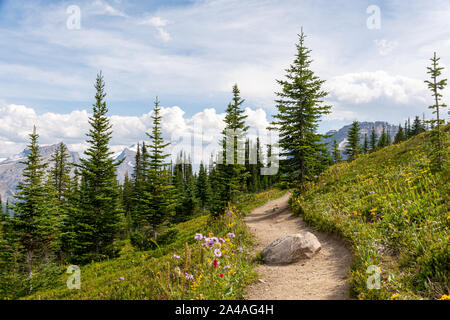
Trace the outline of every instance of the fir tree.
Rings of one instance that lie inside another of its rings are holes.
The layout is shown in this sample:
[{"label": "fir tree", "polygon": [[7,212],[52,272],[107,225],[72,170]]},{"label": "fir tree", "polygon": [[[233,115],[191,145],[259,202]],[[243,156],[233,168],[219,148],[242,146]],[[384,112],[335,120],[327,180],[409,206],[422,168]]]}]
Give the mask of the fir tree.
[{"label": "fir tree", "polygon": [[280,155],[286,157],[283,168],[290,181],[297,183],[302,187],[305,182],[324,169],[323,163],[320,159],[326,148],[326,144],[322,142],[324,136],[317,133],[318,123],[323,115],[330,113],[331,106],[323,105],[323,99],[329,94],[321,89],[325,81],[319,79],[310,68],[311,62],[310,56],[311,50],[305,47],[305,37],[303,30],[299,36],[299,42],[296,46],[297,52],[294,62],[286,71],[286,80],[276,80],[281,87],[281,92],[275,93],[279,97],[276,101],[278,114],[274,116],[275,120],[271,124],[271,129],[279,130],[279,144],[282,150]]},{"label": "fir tree", "polygon": [[369,151],[369,143],[367,135],[367,133],[365,133],[364,136],[363,146],[362,149],[364,154],[367,154]]},{"label": "fir tree", "polygon": [[82,182],[80,186],[77,209],[73,211],[72,222],[74,226],[74,261],[85,262],[113,255],[112,245],[116,234],[120,210],[119,199],[119,190],[117,185],[116,168],[121,162],[115,162],[111,157],[113,153],[109,150],[109,145],[112,135],[110,120],[107,116],[108,109],[104,100],[105,96],[103,76],[100,72],[97,76],[95,86],[96,92],[92,115],[89,119],[90,129],[87,135],[88,149],[84,152],[85,158],[80,159],[81,163],[79,167]]},{"label": "fir tree", "polygon": [[436,144],[435,152],[437,157],[436,162],[438,168],[442,168],[442,138],[440,113],[441,109],[447,107],[447,105],[441,102],[442,98],[442,92],[445,88],[447,84],[447,79],[438,79],[442,75],[442,71],[444,68],[439,66],[439,62],[440,58],[437,57],[435,51],[434,56],[431,60],[432,62],[431,67],[427,67],[428,71],[427,73],[429,74],[431,79],[425,81],[425,82],[430,90],[434,99],[434,104],[428,107],[433,110],[433,114],[436,114],[436,119],[431,121],[432,124],[436,124],[436,130],[434,136],[436,141],[435,146]]},{"label": "fir tree", "polygon": [[340,162],[342,161],[341,152],[339,149],[339,146],[336,139],[333,140],[332,149],[332,156],[333,161],[335,164]]},{"label": "fir tree", "polygon": [[157,240],[157,231],[160,225],[167,221],[175,212],[175,189],[169,180],[169,173],[166,168],[168,164],[165,159],[169,156],[163,152],[171,143],[164,143],[161,130],[161,125],[162,117],[160,113],[159,101],[156,97],[154,111],[152,116],[153,126],[151,133],[146,133],[151,141],[148,147],[148,153],[145,154],[145,158],[149,160],[144,162],[147,172],[146,174],[147,178],[142,196],[139,200],[141,203],[140,209],[142,210],[141,214],[142,220],[149,224],[152,228],[154,240]]},{"label": "fir tree", "polygon": [[210,201],[211,199],[211,189],[209,180],[207,172],[203,162],[200,163],[198,178],[197,181],[197,196],[200,201],[201,208],[204,209]]},{"label": "fir tree", "polygon": [[412,131],[411,135],[414,136],[419,134],[425,131],[425,129],[420,119],[419,120],[419,116],[416,116],[413,122]]},{"label": "fir tree", "polygon": [[394,144],[397,144],[401,142],[406,140],[405,137],[403,128],[399,124],[398,130],[394,138]]},{"label": "fir tree", "polygon": [[375,130],[375,126],[373,126],[371,131],[370,140],[370,150],[371,152],[375,152],[377,147],[377,136]]},{"label": "fir tree", "polygon": [[25,165],[22,173],[23,179],[18,185],[15,197],[14,212],[14,218],[11,220],[14,236],[22,249],[20,250],[23,255],[28,275],[31,279],[34,262],[39,262],[44,250],[48,230],[44,227],[46,219],[49,214],[46,204],[47,198],[45,184],[45,176],[47,164],[43,162],[39,152],[38,139],[39,135],[36,132],[35,126],[33,132],[30,136],[30,143],[27,148],[29,152],[25,160],[21,163]]},{"label": "fir tree", "polygon": [[360,148],[359,144],[360,140],[360,129],[359,125],[357,121],[354,121],[351,126],[348,133],[348,138],[347,136],[348,141],[346,146],[344,152],[348,157],[348,160],[351,161],[355,159],[356,157],[360,152]]},{"label": "fir tree", "polygon": [[380,149],[386,147],[388,144],[388,140],[386,130],[386,126],[383,122],[382,133],[378,141],[377,148],[378,149]]},{"label": "fir tree", "polygon": [[66,199],[67,193],[70,187],[71,181],[70,177],[71,165],[69,162],[70,155],[68,153],[67,147],[62,143],[60,143],[54,154],[52,156],[50,160],[52,167],[50,173],[50,177],[54,187],[57,193],[57,199],[61,202]]},{"label": "fir tree", "polygon": [[217,184],[218,190],[216,190],[218,196],[215,197],[212,212],[215,216],[219,215],[225,212],[226,207],[236,196],[239,191],[244,189],[245,183],[248,177],[248,173],[245,169],[245,150],[239,146],[245,144],[245,138],[248,127],[245,123],[246,115],[244,115],[244,111],[241,106],[245,102],[240,96],[240,92],[237,85],[233,85],[233,97],[232,102],[228,105],[224,121],[225,127],[222,133],[223,137],[221,144],[223,147],[222,154],[222,163],[217,164]]}]

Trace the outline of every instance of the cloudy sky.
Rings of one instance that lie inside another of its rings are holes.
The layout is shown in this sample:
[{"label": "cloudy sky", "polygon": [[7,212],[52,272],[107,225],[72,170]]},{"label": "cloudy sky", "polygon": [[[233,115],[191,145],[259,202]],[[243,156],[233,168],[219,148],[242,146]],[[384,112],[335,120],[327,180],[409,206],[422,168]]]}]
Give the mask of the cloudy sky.
[{"label": "cloudy sky", "polygon": [[[333,112],[321,122],[320,132],[336,129],[354,120],[369,121],[381,120],[398,123],[416,115],[431,115],[425,107],[432,102],[423,80],[427,77],[426,68],[434,51],[440,56],[444,67],[450,65],[450,2],[446,0],[414,1],[392,0],[188,0],[163,0],[139,1],[124,0],[54,1],[24,1],[0,0],[0,158],[9,156],[23,149],[32,126],[36,123],[43,145],[65,141],[71,149],[81,152],[94,93],[93,84],[97,71],[102,70],[106,80],[107,100],[114,126],[113,146],[116,150],[145,138],[145,132],[150,126],[150,112],[155,95],[160,97],[165,121],[164,132],[168,139],[175,131],[179,137],[188,134],[197,120],[201,119],[208,138],[220,129],[224,111],[231,96],[231,85],[239,84],[252,127],[264,129],[275,112],[273,100],[277,85],[275,79],[280,79],[293,58],[298,34],[302,26],[307,36],[306,45],[312,50],[313,68],[317,75],[326,81],[326,88],[330,93],[327,102],[333,105]],[[448,89],[443,99],[450,97]],[[449,77],[448,67],[443,76]],[[379,8],[379,21],[375,9]]]}]

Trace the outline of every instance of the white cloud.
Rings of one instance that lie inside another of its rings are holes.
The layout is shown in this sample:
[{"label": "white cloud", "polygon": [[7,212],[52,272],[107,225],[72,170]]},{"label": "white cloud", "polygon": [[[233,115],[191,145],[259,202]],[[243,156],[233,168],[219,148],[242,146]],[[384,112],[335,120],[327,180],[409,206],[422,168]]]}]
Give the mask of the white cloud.
[{"label": "white cloud", "polygon": [[399,104],[405,104],[418,101],[422,102],[426,102],[427,90],[425,85],[422,80],[396,75],[392,75],[384,71],[369,72],[351,73],[335,77],[327,83],[327,87],[330,91],[330,96],[338,101],[347,102],[358,104],[363,103],[368,103],[381,98],[388,98]]},{"label": "white cloud", "polygon": [[[0,107],[0,157],[6,157],[23,150],[28,142],[28,136],[35,124],[40,137],[38,142],[45,145],[57,143],[62,141],[66,143],[72,151],[82,152],[86,149],[85,136],[89,129],[88,121],[89,113],[85,110],[76,110],[67,114],[49,113],[39,114],[32,108],[26,106],[2,103]],[[215,109],[209,108],[195,114],[191,117],[186,117],[185,112],[177,106],[161,108],[163,138],[173,144],[168,151],[175,156],[181,150],[191,153],[201,150],[202,154],[196,154],[195,162],[208,161],[211,154],[216,152],[220,136],[224,126],[223,119],[225,114],[218,114]],[[152,124],[152,117],[153,111],[139,116],[121,116],[115,115],[111,116],[111,122],[113,126],[113,137],[111,141],[111,150],[116,153],[125,147],[141,141],[149,140],[145,133],[150,131]],[[249,136],[255,139],[259,135],[263,140],[264,145],[268,141],[263,135],[268,124],[267,116],[264,110],[247,108],[245,112],[248,117],[247,122],[250,127]],[[192,149],[191,145],[192,139],[201,145],[196,145],[196,149]],[[204,151],[198,148],[203,145]]]},{"label": "white cloud", "polygon": [[119,10],[115,8],[103,1],[99,0],[95,0],[92,4],[93,9],[92,12],[94,14],[104,15],[117,16],[124,17],[128,17],[128,15],[122,11]]},{"label": "white cloud", "polygon": [[380,55],[385,56],[389,54],[398,46],[398,42],[396,41],[390,41],[385,39],[377,40],[379,39],[375,40],[374,41],[378,49]]}]

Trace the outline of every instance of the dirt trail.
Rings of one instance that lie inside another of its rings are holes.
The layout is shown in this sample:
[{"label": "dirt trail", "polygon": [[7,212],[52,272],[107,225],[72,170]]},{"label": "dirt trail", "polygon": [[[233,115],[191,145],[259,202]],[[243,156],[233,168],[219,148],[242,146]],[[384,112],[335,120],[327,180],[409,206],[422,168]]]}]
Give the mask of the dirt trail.
[{"label": "dirt trail", "polygon": [[256,239],[258,244],[254,249],[253,253],[260,251],[274,240],[285,235],[298,233],[302,231],[308,231],[314,234],[322,244],[322,249],[312,259],[302,260],[293,264],[281,266],[257,265],[256,270],[261,276],[259,281],[248,288],[246,299],[253,300],[281,299],[286,300],[309,300],[316,299],[335,300],[348,299],[348,286],[346,278],[350,266],[351,254],[348,248],[342,241],[331,235],[315,231],[307,226],[305,222],[299,217],[294,217],[288,207],[289,193],[280,198],[269,202],[253,211],[245,217],[245,222]]}]

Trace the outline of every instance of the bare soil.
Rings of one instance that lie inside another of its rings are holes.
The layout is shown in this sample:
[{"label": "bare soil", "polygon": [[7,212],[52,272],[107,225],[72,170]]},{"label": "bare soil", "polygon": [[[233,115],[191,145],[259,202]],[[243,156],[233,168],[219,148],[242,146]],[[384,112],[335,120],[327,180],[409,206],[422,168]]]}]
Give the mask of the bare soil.
[{"label": "bare soil", "polygon": [[245,217],[245,222],[256,239],[257,244],[253,249],[253,255],[263,249],[274,240],[283,236],[309,231],[317,237],[323,247],[313,258],[301,260],[293,264],[272,266],[263,264],[257,266],[256,271],[261,275],[259,280],[247,289],[246,299],[251,300],[343,300],[348,299],[348,284],[346,280],[350,266],[351,252],[344,242],[332,235],[315,231],[309,227],[300,217],[294,217],[288,207],[289,194],[269,202],[253,211]]}]

